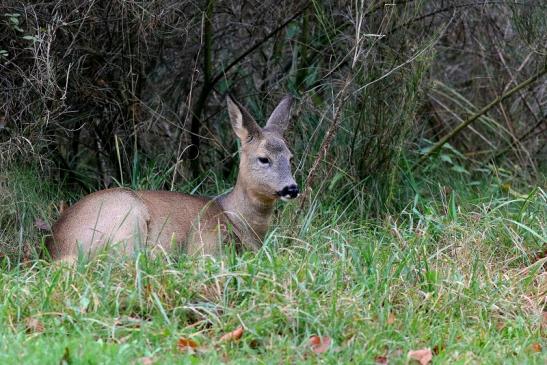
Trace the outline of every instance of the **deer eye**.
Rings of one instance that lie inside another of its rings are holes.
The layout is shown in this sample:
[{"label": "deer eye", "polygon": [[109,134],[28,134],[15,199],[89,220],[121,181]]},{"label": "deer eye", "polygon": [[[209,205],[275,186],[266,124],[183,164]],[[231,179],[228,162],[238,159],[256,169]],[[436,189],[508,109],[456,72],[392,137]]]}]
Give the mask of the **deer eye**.
[{"label": "deer eye", "polygon": [[268,158],[264,157],[259,157],[258,160],[261,164],[270,164],[270,160]]}]

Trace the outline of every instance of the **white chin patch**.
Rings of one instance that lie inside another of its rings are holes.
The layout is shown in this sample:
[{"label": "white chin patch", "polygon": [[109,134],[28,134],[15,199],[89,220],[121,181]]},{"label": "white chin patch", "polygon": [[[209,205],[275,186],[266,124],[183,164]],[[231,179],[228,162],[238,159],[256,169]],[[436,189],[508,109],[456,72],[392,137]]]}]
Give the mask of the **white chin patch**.
[{"label": "white chin patch", "polygon": [[289,195],[286,196],[282,196],[281,199],[282,201],[286,202],[292,199],[290,197]]}]

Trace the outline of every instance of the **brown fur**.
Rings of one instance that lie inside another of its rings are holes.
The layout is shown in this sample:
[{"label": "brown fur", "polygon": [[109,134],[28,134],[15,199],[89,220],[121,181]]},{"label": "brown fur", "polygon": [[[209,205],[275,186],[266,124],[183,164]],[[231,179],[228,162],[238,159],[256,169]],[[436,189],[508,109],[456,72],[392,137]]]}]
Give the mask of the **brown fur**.
[{"label": "brown fur", "polygon": [[[292,100],[287,96],[275,109],[265,128],[261,129],[244,108],[228,98],[228,106],[232,127],[243,143],[238,178],[234,189],[229,193],[216,198],[201,197],[166,191],[136,191],[120,188],[99,191],[88,195],[71,207],[65,210],[53,227],[53,239],[48,242],[47,247],[53,260],[74,260],[80,250],[87,255],[91,255],[107,244],[120,245],[123,251],[129,252],[145,246],[153,250],[159,249],[169,251],[180,249],[190,254],[205,254],[216,255],[220,253],[221,246],[231,231],[244,247],[254,250],[259,249],[270,224],[274,204],[283,188],[294,184],[289,162],[291,155],[281,134],[287,128]],[[267,158],[270,164],[258,162]]]}]

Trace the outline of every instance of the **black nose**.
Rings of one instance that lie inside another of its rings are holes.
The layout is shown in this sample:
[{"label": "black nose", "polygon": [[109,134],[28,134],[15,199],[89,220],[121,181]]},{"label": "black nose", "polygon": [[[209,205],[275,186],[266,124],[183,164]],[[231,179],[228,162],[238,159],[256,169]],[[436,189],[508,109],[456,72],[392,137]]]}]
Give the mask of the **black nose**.
[{"label": "black nose", "polygon": [[285,187],[280,191],[277,194],[281,197],[287,198],[291,198],[292,199],[297,197],[299,193],[299,189],[298,186],[293,184]]}]

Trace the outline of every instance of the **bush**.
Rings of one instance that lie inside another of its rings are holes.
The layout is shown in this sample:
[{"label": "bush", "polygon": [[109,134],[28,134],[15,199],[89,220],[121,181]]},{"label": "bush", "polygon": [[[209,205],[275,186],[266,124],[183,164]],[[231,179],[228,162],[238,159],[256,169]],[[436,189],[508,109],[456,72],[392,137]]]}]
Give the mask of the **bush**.
[{"label": "bush", "polygon": [[[234,176],[236,143],[226,119],[224,96],[229,91],[237,95],[261,121],[285,92],[299,96],[290,143],[300,159],[297,172],[303,184],[315,160],[321,160],[314,172],[324,181],[345,186],[352,194],[366,194],[375,213],[384,211],[400,198],[401,171],[421,148],[453,129],[464,118],[543,66],[545,19],[535,16],[534,6],[544,10],[545,5],[525,2],[516,4],[422,1],[388,4],[382,1],[362,2],[259,2],[254,7],[231,1],[177,1],[173,0],[92,2],[56,0],[30,4],[13,1],[2,1],[0,27],[0,99],[0,164],[5,168],[16,161],[35,161],[42,167],[42,174],[78,190],[88,191],[118,183],[137,187],[140,173],[151,165],[164,167],[169,175],[157,188],[174,189],[174,184],[210,173],[227,178]],[[505,101],[450,142],[459,162],[515,163],[521,174],[536,173],[544,150],[541,101],[546,89],[538,84]],[[330,127],[334,140],[327,146],[321,144]],[[321,156],[322,145],[327,153]]]}]

